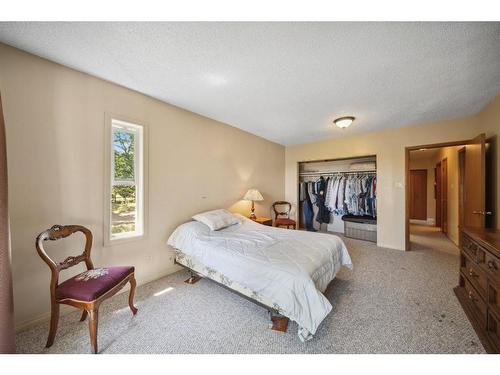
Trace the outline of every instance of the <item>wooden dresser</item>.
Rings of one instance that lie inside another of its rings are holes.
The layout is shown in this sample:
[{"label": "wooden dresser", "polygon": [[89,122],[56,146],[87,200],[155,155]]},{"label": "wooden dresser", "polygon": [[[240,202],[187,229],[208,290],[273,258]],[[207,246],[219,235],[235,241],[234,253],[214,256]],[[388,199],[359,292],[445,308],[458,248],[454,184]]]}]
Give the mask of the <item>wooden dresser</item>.
[{"label": "wooden dresser", "polygon": [[500,231],[484,229],[461,229],[462,242],[460,258],[459,284],[454,290],[465,312],[473,326],[487,352],[492,353],[500,353]]}]

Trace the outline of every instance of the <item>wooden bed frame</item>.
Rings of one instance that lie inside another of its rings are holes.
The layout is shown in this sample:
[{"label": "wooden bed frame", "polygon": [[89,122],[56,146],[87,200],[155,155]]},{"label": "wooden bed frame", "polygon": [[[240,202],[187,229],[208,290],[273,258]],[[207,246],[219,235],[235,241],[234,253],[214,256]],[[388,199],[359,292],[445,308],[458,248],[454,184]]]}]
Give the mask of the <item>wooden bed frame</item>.
[{"label": "wooden bed frame", "polygon": [[183,282],[189,284],[193,284],[197,283],[200,279],[205,278],[230,291],[246,299],[263,308],[267,309],[271,323],[271,329],[275,331],[282,332],[286,332],[289,321],[289,318],[280,314],[275,308],[266,305],[225,285],[202,274],[192,269],[185,265],[180,263],[175,258],[174,263],[190,271],[191,275],[188,279]]}]

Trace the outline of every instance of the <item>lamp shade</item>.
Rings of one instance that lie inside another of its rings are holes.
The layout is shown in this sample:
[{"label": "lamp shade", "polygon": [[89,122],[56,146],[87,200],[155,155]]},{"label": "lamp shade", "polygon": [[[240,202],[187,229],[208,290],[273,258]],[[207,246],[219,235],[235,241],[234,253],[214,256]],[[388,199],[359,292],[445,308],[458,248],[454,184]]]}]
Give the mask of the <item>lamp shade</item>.
[{"label": "lamp shade", "polygon": [[260,192],[256,189],[249,189],[243,198],[243,200],[254,201],[263,201],[264,199]]}]

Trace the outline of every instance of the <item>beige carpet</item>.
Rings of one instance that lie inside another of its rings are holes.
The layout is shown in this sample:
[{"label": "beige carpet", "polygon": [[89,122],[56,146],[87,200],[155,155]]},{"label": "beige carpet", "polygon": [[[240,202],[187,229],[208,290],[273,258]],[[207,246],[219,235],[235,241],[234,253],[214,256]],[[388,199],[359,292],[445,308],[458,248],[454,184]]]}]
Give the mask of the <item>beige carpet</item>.
[{"label": "beige carpet", "polygon": [[422,225],[410,225],[410,236],[412,244],[412,250],[423,250],[431,248],[436,250],[458,255],[459,251],[458,247],[443,233],[439,227]]},{"label": "beige carpet", "polygon": [[[345,239],[354,263],[354,271],[343,269],[328,288],[326,295],[333,305],[333,310],[323,322],[312,341],[301,343],[296,335],[297,325],[291,322],[285,335],[269,330],[266,310],[207,280],[202,280],[193,286],[182,282],[188,275],[184,270],[138,288],[137,295],[138,315],[133,318],[128,308],[125,294],[118,295],[103,304],[101,308],[99,331],[99,347],[101,353],[483,353],[484,350],[456,299],[452,290],[458,279],[458,256],[442,251],[439,241],[427,241],[427,245],[420,244],[417,251],[405,252],[380,248],[369,242]],[[48,326],[47,322],[17,334],[17,350],[21,353],[89,353],[89,342],[87,324],[78,322],[80,315],[76,312],[62,316],[54,347],[44,350]]]}]

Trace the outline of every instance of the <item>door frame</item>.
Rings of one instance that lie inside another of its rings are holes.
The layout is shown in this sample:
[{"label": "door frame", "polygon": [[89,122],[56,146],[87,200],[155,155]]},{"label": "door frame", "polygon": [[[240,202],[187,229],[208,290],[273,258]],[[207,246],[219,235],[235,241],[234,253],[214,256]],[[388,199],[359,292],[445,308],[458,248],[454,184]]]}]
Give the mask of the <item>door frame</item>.
[{"label": "door frame", "polygon": [[445,234],[448,238],[448,163],[447,156],[440,161],[441,171],[441,200],[439,204],[441,205],[441,232]]},{"label": "door frame", "polygon": [[414,146],[409,146],[405,147],[405,251],[409,251],[411,246],[410,241],[410,212],[409,214],[410,206],[410,198],[409,183],[410,175],[409,170],[410,152],[422,149],[427,149],[447,147],[457,146],[461,146],[466,145],[470,143],[471,139],[466,140],[445,142],[440,143],[420,145]]},{"label": "door frame", "polygon": [[434,182],[435,192],[435,197],[434,195],[435,203],[435,223],[436,227],[442,228],[442,213],[441,209],[442,209],[441,203],[442,185],[442,178],[441,173],[442,175],[441,160],[434,166],[435,178]]}]

